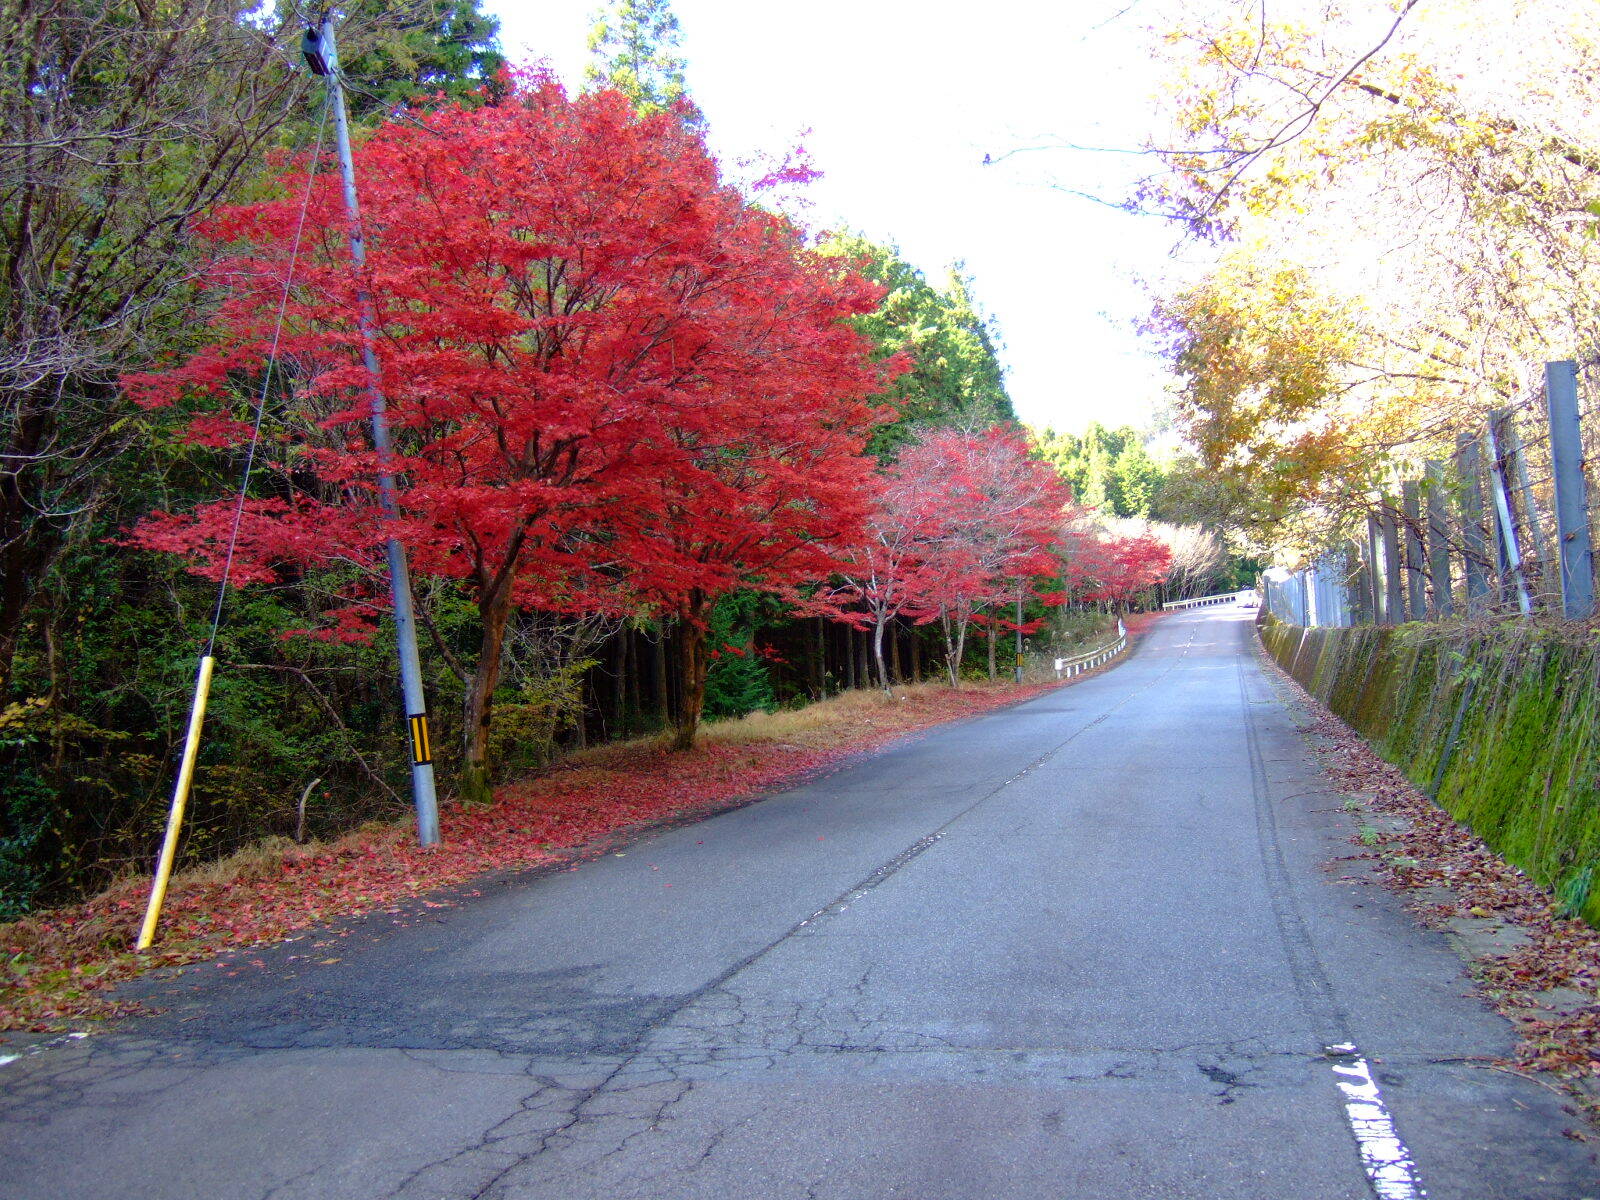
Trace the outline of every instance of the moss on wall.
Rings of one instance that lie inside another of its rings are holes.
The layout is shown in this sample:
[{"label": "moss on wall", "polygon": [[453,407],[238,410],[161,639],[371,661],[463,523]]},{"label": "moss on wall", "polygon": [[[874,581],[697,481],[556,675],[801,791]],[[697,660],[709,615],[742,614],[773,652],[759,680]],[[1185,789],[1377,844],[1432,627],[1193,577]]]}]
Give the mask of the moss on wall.
[{"label": "moss on wall", "polygon": [[1591,630],[1518,621],[1492,626],[1419,625],[1301,630],[1264,616],[1260,638],[1275,660],[1426,792],[1438,785],[1436,800],[1510,862],[1556,893],[1570,910],[1600,928],[1600,887],[1591,887],[1600,870],[1600,649]]}]

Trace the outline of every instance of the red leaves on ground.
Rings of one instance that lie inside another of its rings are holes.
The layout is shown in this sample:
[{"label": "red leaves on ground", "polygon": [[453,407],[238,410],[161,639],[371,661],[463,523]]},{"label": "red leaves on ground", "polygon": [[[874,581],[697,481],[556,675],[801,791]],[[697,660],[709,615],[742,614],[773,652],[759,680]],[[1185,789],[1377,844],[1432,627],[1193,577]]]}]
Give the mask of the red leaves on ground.
[{"label": "red leaves on ground", "polygon": [[707,813],[798,781],[902,734],[1030,698],[1056,684],[917,690],[897,699],[839,711],[835,721],[806,733],[812,743],[712,741],[684,754],[638,742],[599,749],[535,779],[503,787],[492,807],[447,809],[443,817],[444,845],[426,851],[414,845],[408,824],[372,826],[336,844],[290,851],[225,884],[181,877],[173,885],[155,950],[141,957],[129,952],[143,912],[147,884],[138,880],[80,905],[37,915],[0,928],[0,949],[8,961],[0,978],[0,1029],[50,1030],[71,1019],[116,1017],[133,1007],[107,996],[109,986],[155,967],[195,962],[236,947],[277,941],[294,932],[377,911],[396,911],[430,891],[460,884],[487,871],[536,867],[563,861],[571,851],[599,838],[669,819]]}]

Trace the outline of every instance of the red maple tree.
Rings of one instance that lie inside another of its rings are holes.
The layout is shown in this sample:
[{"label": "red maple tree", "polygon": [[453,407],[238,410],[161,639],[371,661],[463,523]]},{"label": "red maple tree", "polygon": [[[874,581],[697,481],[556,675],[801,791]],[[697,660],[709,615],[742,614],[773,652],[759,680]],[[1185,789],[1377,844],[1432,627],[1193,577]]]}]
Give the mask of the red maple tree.
[{"label": "red maple tree", "polygon": [[[817,566],[807,547],[847,529],[859,502],[861,446],[874,414],[860,399],[882,386],[882,372],[844,320],[874,306],[874,291],[808,252],[795,230],[723,181],[701,138],[670,114],[642,115],[614,91],[569,98],[547,75],[516,79],[500,103],[417,114],[383,125],[355,154],[371,265],[363,283],[376,304],[382,385],[395,438],[399,517],[386,521],[375,498],[376,461],[365,440],[368,377],[361,364],[356,281],[347,264],[347,229],[336,177],[324,171],[311,182],[306,251],[296,268],[277,365],[293,388],[279,416],[298,421],[299,433],[266,494],[247,503],[233,583],[273,578],[288,565],[340,561],[377,565],[382,538],[396,535],[410,551],[414,571],[456,580],[477,606],[481,632],[476,664],[465,672],[463,795],[488,798],[488,731],[508,620],[519,605],[555,611],[635,611],[651,602],[676,610],[697,631],[707,597],[741,583],[776,587]],[[309,167],[302,162],[281,175],[283,198],[218,212],[205,230],[220,252],[207,283],[219,302],[208,346],[184,364],[127,381],[145,405],[195,404],[192,439],[224,446],[248,432],[230,413],[266,358]],[[147,545],[189,554],[199,571],[218,577],[232,504],[224,501],[182,515],[156,514],[135,533]],[[703,647],[692,665],[703,686]]]},{"label": "red maple tree", "polygon": [[977,433],[944,428],[926,431],[908,445],[885,475],[866,538],[846,556],[839,582],[819,594],[814,604],[838,619],[873,632],[873,651],[880,686],[889,686],[882,651],[885,628],[899,616],[920,625],[939,618],[945,639],[947,665],[952,685],[957,686],[967,630],[978,609],[1023,594],[1060,602],[1052,593],[1034,591],[1034,577],[1054,575],[1059,567],[1052,552],[1058,541],[1062,513],[1071,495],[1052,468],[1030,459],[1026,442],[1017,432],[998,426]]},{"label": "red maple tree", "polygon": [[903,463],[926,479],[931,492],[942,495],[949,526],[933,560],[936,576],[934,597],[945,642],[947,667],[952,685],[957,687],[968,629],[978,613],[988,608],[991,631],[1002,627],[1031,633],[1041,621],[1018,623],[1005,616],[1013,601],[1029,599],[1052,605],[1061,603],[1060,593],[1037,586],[1042,577],[1054,577],[1061,568],[1056,554],[1063,514],[1071,510],[1071,492],[1054,469],[1030,456],[1027,440],[1018,430],[997,426],[977,434],[941,430],[922,439]]},{"label": "red maple tree", "polygon": [[1151,533],[1116,534],[1088,519],[1067,528],[1064,539],[1065,582],[1081,601],[1106,605],[1110,610],[1125,609],[1138,593],[1156,585],[1166,579],[1171,563],[1171,550],[1165,543]]}]

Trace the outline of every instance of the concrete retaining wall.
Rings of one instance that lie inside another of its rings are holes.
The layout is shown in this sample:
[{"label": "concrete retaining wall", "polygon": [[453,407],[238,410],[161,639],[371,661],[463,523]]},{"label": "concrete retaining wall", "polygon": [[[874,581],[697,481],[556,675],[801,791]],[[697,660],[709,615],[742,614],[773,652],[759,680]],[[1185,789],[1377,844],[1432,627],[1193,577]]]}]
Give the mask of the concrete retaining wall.
[{"label": "concrete retaining wall", "polygon": [[1302,629],[1262,616],[1261,635],[1265,647],[1287,671],[1503,857],[1558,894],[1571,911],[1600,927],[1600,741],[1600,645],[1593,630],[1577,626],[1543,627],[1522,621],[1472,628],[1427,625]]}]

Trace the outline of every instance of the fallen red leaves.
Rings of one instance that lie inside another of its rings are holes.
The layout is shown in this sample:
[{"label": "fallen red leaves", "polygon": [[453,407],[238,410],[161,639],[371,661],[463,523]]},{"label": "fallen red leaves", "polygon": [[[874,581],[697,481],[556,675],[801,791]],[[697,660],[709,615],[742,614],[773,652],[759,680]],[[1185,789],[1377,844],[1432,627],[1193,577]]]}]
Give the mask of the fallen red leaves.
[{"label": "fallen red leaves", "polygon": [[[1562,916],[1551,894],[1494,853],[1481,839],[1424,795],[1399,771],[1264,655],[1279,679],[1296,693],[1315,720],[1311,730],[1325,773],[1342,793],[1360,798],[1373,811],[1401,818],[1395,831],[1384,833],[1382,849],[1369,855],[1390,887],[1404,894],[1423,921],[1438,928],[1454,918],[1492,918],[1527,935],[1529,942],[1514,949],[1478,958],[1472,966],[1487,998],[1519,1027],[1516,1066],[1554,1072],[1570,1081],[1600,1077],[1600,932],[1577,919]],[[1572,989],[1557,1005],[1548,994],[1555,989]]]},{"label": "fallen red leaves", "polygon": [[129,952],[143,912],[147,884],[138,880],[86,902],[0,927],[0,949],[7,959],[0,977],[0,1029],[46,1031],[63,1028],[67,1022],[121,1015],[136,1007],[109,996],[110,986],[153,968],[194,962],[237,947],[276,941],[298,930],[397,906],[430,891],[459,884],[488,871],[535,867],[556,862],[564,852],[626,829],[709,812],[807,777],[905,733],[1017,702],[1059,685],[1053,682],[1020,686],[921,687],[892,703],[861,702],[824,713],[784,740],[709,740],[690,753],[675,753],[638,742],[603,748],[534,779],[500,788],[495,805],[476,809],[449,808],[443,816],[443,844],[427,851],[416,847],[407,825],[371,825],[333,845],[290,850],[225,883],[180,875],[171,889],[156,947],[144,956]]}]

